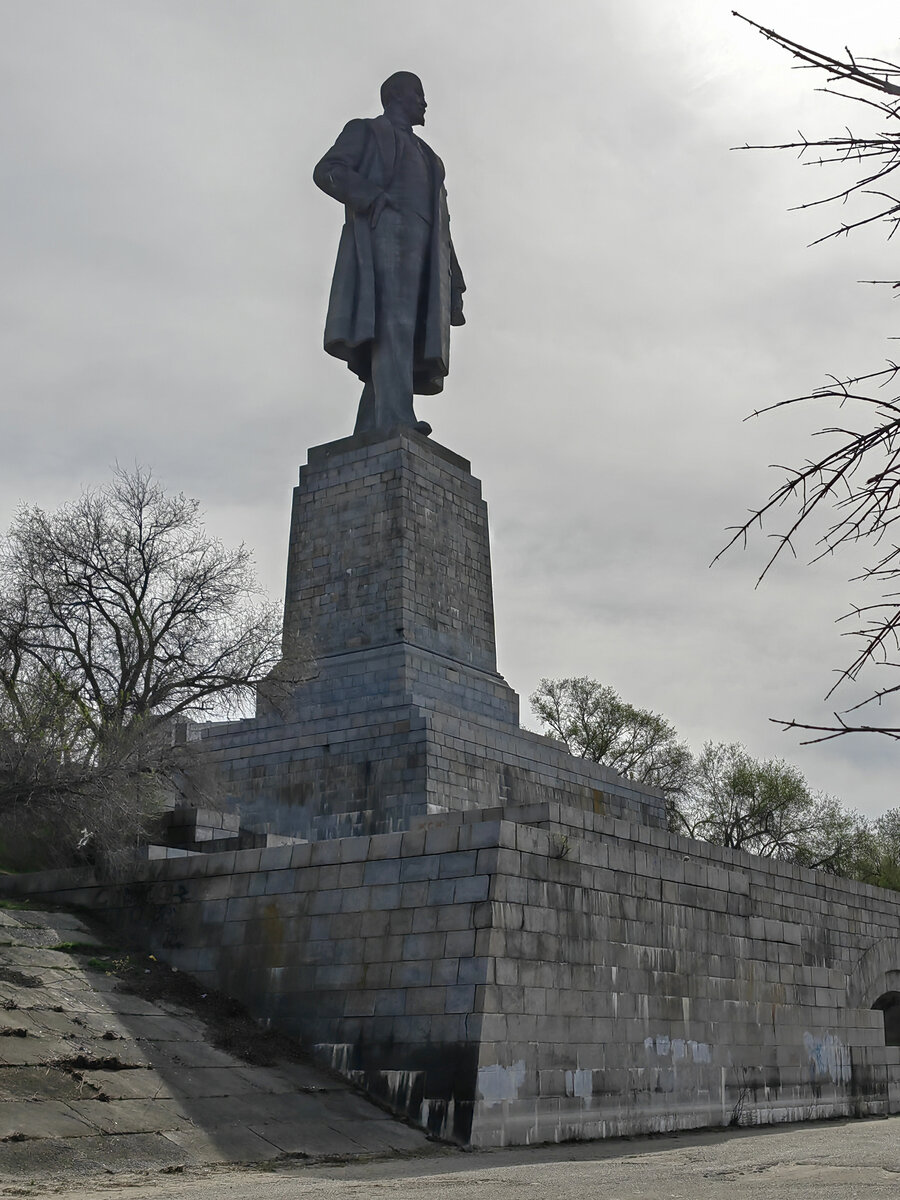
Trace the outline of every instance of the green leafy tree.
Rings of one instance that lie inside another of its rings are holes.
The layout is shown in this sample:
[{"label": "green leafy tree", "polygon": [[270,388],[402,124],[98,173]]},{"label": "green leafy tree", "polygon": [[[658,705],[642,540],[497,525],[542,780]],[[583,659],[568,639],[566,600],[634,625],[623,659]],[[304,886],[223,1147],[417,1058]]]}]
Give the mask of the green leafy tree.
[{"label": "green leafy tree", "polygon": [[564,742],[571,754],[604,764],[633,779],[659,788],[665,793],[669,828],[674,832],[719,845],[900,890],[900,809],[892,810],[871,823],[832,796],[812,791],[800,769],[779,759],[757,760],[739,743],[706,743],[696,758],[664,717],[626,703],[612,688],[585,677],[544,680],[529,699],[546,732]]},{"label": "green leafy tree", "polygon": [[626,702],[610,687],[588,677],[543,680],[530,699],[533,709],[549,734],[564,742],[571,754],[603,764],[636,781],[658,788],[668,797],[680,795],[689,780],[691,769],[691,753],[665,718],[649,710],[638,708]]},{"label": "green leafy tree", "polygon": [[177,719],[223,714],[246,699],[282,657],[278,611],[259,594],[247,548],[228,549],[205,532],[196,500],[166,493],[146,470],[118,470],[112,482],[49,514],[34,506],[22,506],[0,547],[0,812],[7,830],[14,824],[54,831],[61,851],[79,840],[110,851],[132,842],[161,798],[183,784],[191,753],[172,738]]},{"label": "green leafy tree", "polygon": [[888,811],[859,830],[851,876],[863,882],[900,891],[900,807]]},{"label": "green leafy tree", "polygon": [[852,873],[861,820],[831,796],[813,793],[799,769],[781,760],[759,760],[752,758],[741,744],[707,742],[695,763],[690,785],[677,802],[675,826],[680,832],[715,844],[842,874]]}]

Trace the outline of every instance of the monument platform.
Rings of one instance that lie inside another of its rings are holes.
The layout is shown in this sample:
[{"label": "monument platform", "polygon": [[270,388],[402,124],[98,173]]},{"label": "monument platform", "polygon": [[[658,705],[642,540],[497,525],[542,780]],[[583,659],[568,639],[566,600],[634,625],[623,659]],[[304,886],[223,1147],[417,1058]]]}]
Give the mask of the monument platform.
[{"label": "monument platform", "polygon": [[[255,1017],[298,1038],[317,1058],[438,1137],[481,1147],[900,1112],[900,895],[812,870],[678,837],[665,829],[662,797],[519,727],[517,697],[496,670],[487,512],[468,462],[413,432],[378,441],[350,439],[312,450],[294,495],[282,664],[262,689],[254,719],[200,729],[204,745],[246,823],[268,823],[267,845],[242,845],[231,819],[232,846],[198,815],[177,852],[135,865],[127,880],[100,879],[91,869],[0,879],[0,892],[98,909],[161,960],[242,1001]],[[299,684],[298,653],[311,644],[316,670]]]},{"label": "monument platform", "polygon": [[[468,461],[410,429],[390,437],[358,436],[311,449],[294,493],[289,546],[284,625],[285,661],[261,690],[255,719],[201,728],[202,740],[245,824],[266,826],[273,832],[312,839],[401,831],[413,817],[507,804],[553,802],[662,827],[666,823],[662,797],[597,764],[570,756],[562,744],[519,728],[519,699],[497,670],[487,509]],[[312,677],[286,689],[284,680],[303,673],[301,659],[312,651]]]}]

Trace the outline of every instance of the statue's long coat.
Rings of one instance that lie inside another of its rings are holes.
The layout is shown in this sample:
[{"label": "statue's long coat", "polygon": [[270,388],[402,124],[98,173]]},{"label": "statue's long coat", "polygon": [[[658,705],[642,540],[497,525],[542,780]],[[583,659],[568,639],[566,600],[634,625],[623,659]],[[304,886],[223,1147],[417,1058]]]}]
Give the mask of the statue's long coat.
[{"label": "statue's long coat", "polygon": [[[378,196],[390,188],[396,156],[396,134],[387,116],[349,121],[333,146],[314,169],[314,180],[321,189],[346,206],[346,218],[340,240],[330,297],[324,337],[325,351],[345,361],[361,380],[368,381],[371,371],[371,344],[375,334],[376,302],[372,240],[379,232],[370,225],[370,207]],[[440,392],[449,368],[449,326],[463,324],[462,296],[465,286],[450,238],[443,163],[424,141],[416,139],[430,166],[434,201],[432,233],[424,301],[420,308],[415,344],[414,393],[428,395]]]}]

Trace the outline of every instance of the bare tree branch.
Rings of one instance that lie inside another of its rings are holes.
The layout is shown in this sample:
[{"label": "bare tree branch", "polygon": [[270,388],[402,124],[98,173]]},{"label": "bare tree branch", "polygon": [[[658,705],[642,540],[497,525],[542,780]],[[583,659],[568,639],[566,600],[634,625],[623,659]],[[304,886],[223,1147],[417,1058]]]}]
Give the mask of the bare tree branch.
[{"label": "bare tree branch", "polygon": [[[889,542],[900,519],[900,395],[884,392],[897,383],[898,364],[890,360],[884,369],[848,376],[832,375],[826,384],[806,394],[756,409],[753,417],[803,402],[839,409],[842,420],[827,420],[814,436],[827,439],[829,447],[797,465],[780,467],[783,479],[766,501],[750,510],[749,518],[731,528],[731,538],[715,560],[738,543],[746,548],[750,536],[777,520],[782,511],[792,514],[768,535],[774,544],[757,579],[758,586],[785,551],[796,556],[802,538],[811,537],[812,563],[856,545],[870,554],[867,564],[851,578],[861,585],[881,588],[881,600],[855,605],[841,620],[854,625],[846,634],[859,640],[858,650],[827,695],[846,682],[855,681],[872,665],[897,669],[889,657],[900,645],[900,546]],[[876,211],[850,217],[812,243],[817,244],[883,219],[889,223],[891,238],[900,222],[900,201],[883,183],[900,165],[900,66],[878,58],[861,58],[845,49],[845,60],[819,52],[735,12],[735,16],[790,54],[799,68],[824,72],[828,86],[821,90],[842,100],[859,104],[869,120],[876,113],[881,127],[858,134],[847,126],[842,134],[817,139],[806,136],[774,145],[742,148],[795,150],[807,165],[857,171],[846,184],[802,205],[799,209],[877,199]],[[859,732],[880,732],[895,738],[898,732],[890,725],[849,724],[836,715],[836,725],[808,725],[794,721],[778,721],[785,728],[807,730],[823,740]],[[899,684],[878,688],[847,712],[900,693]],[[884,280],[874,281],[900,290],[900,280]]]},{"label": "bare tree branch", "polygon": [[280,613],[259,593],[247,548],[228,549],[204,531],[196,500],[165,493],[148,471],[119,469],[113,482],[48,515],[37,507],[21,507],[0,547],[0,809],[87,803],[93,795],[104,812],[118,812],[116,796],[141,795],[132,815],[140,813],[161,780],[169,786],[183,769],[184,752],[172,750],[172,729],[175,718],[232,712],[277,665],[284,687],[292,669],[282,662]]}]

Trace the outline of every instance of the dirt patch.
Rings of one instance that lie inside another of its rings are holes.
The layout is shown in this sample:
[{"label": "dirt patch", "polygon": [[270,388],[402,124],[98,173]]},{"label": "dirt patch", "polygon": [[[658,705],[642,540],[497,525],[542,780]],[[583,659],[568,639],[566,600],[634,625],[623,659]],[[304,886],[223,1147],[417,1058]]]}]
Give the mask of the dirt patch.
[{"label": "dirt patch", "polygon": [[0,982],[6,982],[18,986],[28,988],[38,988],[42,986],[42,982],[40,978],[11,968],[4,967],[0,967]]},{"label": "dirt patch", "polygon": [[137,1066],[133,1063],[124,1062],[115,1056],[94,1055],[87,1053],[81,1053],[67,1058],[56,1059],[49,1065],[53,1068],[69,1072],[78,1072],[86,1070],[102,1070],[113,1071],[139,1069],[146,1069],[142,1066]]}]

